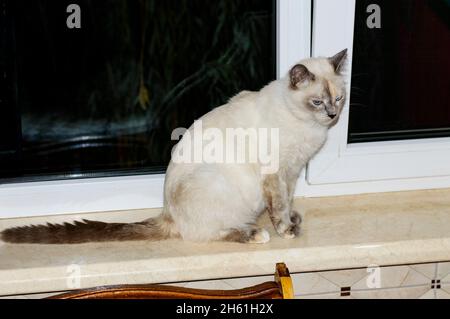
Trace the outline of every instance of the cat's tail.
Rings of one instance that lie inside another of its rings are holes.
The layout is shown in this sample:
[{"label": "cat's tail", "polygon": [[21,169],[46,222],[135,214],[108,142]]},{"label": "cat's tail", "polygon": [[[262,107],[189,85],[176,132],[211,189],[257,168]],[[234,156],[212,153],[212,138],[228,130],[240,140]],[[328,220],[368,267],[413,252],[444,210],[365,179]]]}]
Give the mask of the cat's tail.
[{"label": "cat's tail", "polygon": [[149,240],[157,241],[166,239],[177,236],[174,223],[170,215],[163,214],[155,218],[148,219],[142,222],[136,223],[108,223],[95,221],[83,220],[82,222],[76,221],[72,224],[67,223],[61,224],[56,224],[36,225],[12,228],[6,229],[0,233],[0,239],[8,243],[33,244],[75,244],[93,242],[120,241]]}]

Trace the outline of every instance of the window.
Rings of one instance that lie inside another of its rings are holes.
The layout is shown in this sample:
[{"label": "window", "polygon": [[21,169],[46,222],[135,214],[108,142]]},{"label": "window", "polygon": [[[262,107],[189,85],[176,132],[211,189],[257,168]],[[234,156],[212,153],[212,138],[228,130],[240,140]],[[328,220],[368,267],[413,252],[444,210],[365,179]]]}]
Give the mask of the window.
[{"label": "window", "polygon": [[371,0],[357,0],[356,4],[351,95],[349,125],[349,139],[350,143],[450,136],[450,88],[448,77],[450,70],[450,3],[441,0],[423,1],[424,0],[376,1],[380,12],[378,28],[373,20],[379,17],[369,18],[369,27],[367,20],[369,15],[367,10],[375,2]]},{"label": "window", "polygon": [[[273,78],[286,74],[291,65],[307,56],[329,56],[345,48],[349,48],[348,89],[350,98],[338,125],[331,130],[326,146],[308,166],[301,176],[296,195],[321,196],[450,187],[449,80],[449,41],[448,0],[389,1],[385,0],[336,0],[219,1],[205,5],[206,1],[95,1],[79,1],[83,16],[81,30],[68,30],[64,26],[67,12],[59,13],[70,1],[50,5],[47,1],[37,1],[15,13],[14,9],[23,1],[4,0],[6,10],[2,10],[0,63],[4,75],[1,79],[0,155],[2,183],[0,187],[0,218],[34,215],[161,207],[165,167],[173,143],[166,136],[174,127],[187,127],[198,117],[242,89],[257,89]],[[369,27],[368,18],[378,10],[381,26]],[[170,24],[155,11],[171,14]],[[45,115],[59,115],[59,122]],[[69,109],[61,117],[62,104]],[[32,45],[35,52],[25,52]],[[431,88],[435,93],[425,94]]]},{"label": "window", "polygon": [[0,178],[5,182],[95,177],[164,172],[170,158],[172,145],[171,132],[177,127],[189,127],[194,120],[225,102],[243,88],[257,90],[276,77],[275,15],[276,3],[271,0],[221,0],[207,3],[203,0],[79,1],[81,28],[70,29],[66,23],[68,6],[74,1],[13,0],[7,2],[9,14],[13,19],[10,32],[15,35],[9,45],[14,54],[15,69],[8,73],[15,95],[14,102],[7,105],[9,114],[3,117],[5,132],[1,156]]},{"label": "window", "polygon": [[[450,71],[449,57],[449,1],[439,0],[389,1],[317,0],[314,6],[313,55],[329,55],[346,47],[350,49],[350,66],[348,74],[348,85],[350,100],[344,111],[341,121],[332,131],[327,145],[309,165],[304,180],[300,182],[299,193],[308,196],[318,196],[450,187],[450,145],[449,84],[448,75]],[[381,17],[379,28],[371,28],[367,21],[376,11]]]},{"label": "window", "polygon": [[126,0],[76,1],[81,11],[81,29],[67,27],[67,6],[74,2],[63,0],[56,3],[48,1],[3,0],[5,10],[1,14],[2,45],[0,67],[5,70],[0,95],[2,114],[0,121],[0,218],[34,215],[161,207],[164,173],[174,142],[170,140],[172,129],[179,127],[189,127],[193,121],[243,89],[258,89],[287,70],[295,62],[310,55],[311,2],[292,0],[172,0],[168,1],[150,0],[138,1]]}]

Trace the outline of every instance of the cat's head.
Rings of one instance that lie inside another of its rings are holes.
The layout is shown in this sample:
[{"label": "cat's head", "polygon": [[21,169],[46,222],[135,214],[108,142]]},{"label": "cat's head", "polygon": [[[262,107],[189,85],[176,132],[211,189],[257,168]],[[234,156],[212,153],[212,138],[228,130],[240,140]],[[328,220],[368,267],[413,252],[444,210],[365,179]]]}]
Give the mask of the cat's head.
[{"label": "cat's head", "polygon": [[347,59],[347,49],[329,58],[315,58],[307,59],[302,61],[291,69],[288,76],[288,97],[292,103],[289,103],[293,115],[302,119],[312,119],[322,125],[332,127],[338,120],[346,101],[346,85],[342,74],[343,68]]}]

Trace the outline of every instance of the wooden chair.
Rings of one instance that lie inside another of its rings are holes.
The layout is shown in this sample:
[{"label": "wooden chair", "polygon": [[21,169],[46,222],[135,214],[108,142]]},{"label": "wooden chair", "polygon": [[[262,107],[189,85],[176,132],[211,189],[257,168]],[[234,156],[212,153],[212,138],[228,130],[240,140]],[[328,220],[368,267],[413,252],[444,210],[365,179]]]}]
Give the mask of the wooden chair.
[{"label": "wooden chair", "polygon": [[294,295],[292,281],[288,269],[284,263],[280,263],[276,265],[275,280],[272,282],[266,282],[255,286],[242,289],[232,290],[210,290],[194,289],[163,285],[130,285],[110,286],[81,290],[50,297],[49,299],[292,299]]}]

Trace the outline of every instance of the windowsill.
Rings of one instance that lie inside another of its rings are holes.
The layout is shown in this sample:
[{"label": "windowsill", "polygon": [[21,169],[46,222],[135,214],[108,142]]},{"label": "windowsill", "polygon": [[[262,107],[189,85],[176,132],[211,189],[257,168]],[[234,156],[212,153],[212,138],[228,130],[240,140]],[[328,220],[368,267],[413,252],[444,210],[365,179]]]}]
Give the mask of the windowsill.
[{"label": "windowsill", "polygon": [[[366,267],[373,264],[381,266],[446,261],[450,260],[450,189],[440,190],[363,195],[357,196],[311,199],[297,199],[296,205],[304,218],[301,237],[293,240],[284,240],[278,237],[267,219],[263,220],[272,236],[271,242],[265,245],[246,245],[227,243],[194,244],[173,240],[161,242],[132,242],[50,246],[0,244],[0,295],[22,294],[68,290],[68,279],[71,270],[68,266],[75,264],[81,265],[81,288],[105,285],[149,283],[162,283],[264,275],[272,274],[275,262],[285,262],[292,272],[303,272]],[[85,218],[107,221],[138,221],[157,214],[159,210],[141,210],[139,211],[98,213],[86,215],[59,216],[0,220],[0,229],[33,223],[56,222]]]}]

